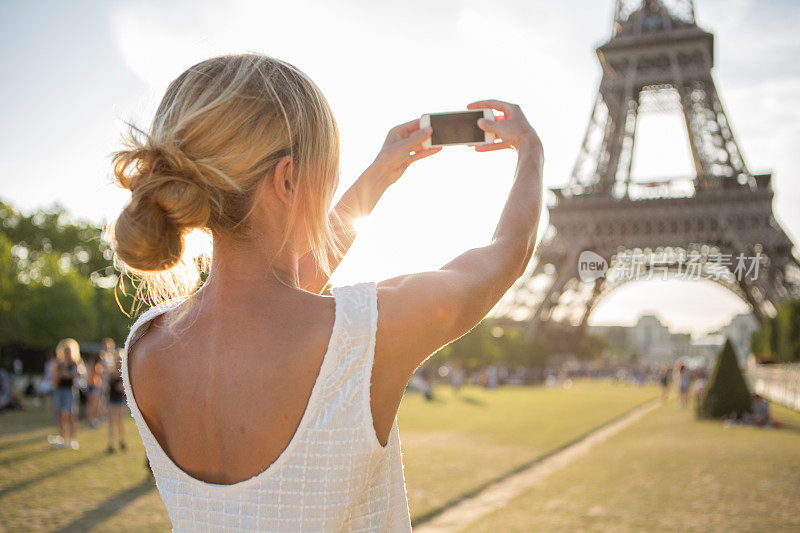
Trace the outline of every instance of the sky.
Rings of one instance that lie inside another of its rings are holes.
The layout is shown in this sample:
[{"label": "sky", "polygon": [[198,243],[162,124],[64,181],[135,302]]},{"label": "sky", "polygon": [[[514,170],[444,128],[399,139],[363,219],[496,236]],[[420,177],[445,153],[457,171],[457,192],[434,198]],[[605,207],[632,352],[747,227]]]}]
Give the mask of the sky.
[{"label": "sky", "polygon": [[[146,127],[168,83],[193,63],[223,53],[251,51],[265,53],[293,63],[311,77],[325,93],[337,118],[341,136],[340,195],[373,160],[390,128],[425,113],[463,109],[470,101],[493,98],[519,103],[546,146],[545,185],[552,188],[566,183],[587,123],[601,74],[593,49],[610,37],[613,0],[418,1],[263,2],[254,0],[210,1],[84,1],[64,2],[6,0],[0,4],[0,112],[6,126],[0,130],[0,199],[26,210],[62,203],[73,216],[100,222],[112,221],[130,196],[110,183],[109,153],[118,148],[124,120]],[[774,171],[775,215],[792,237],[800,236],[800,189],[796,181],[800,158],[800,3],[788,0],[696,0],[697,23],[716,35],[715,81],[751,171]],[[488,243],[512,181],[516,158],[513,150],[479,154],[465,147],[452,147],[415,164],[388,190],[370,217],[359,223],[360,236],[332,279],[338,285],[438,268],[464,250]],[[641,313],[655,313],[675,331],[700,333],[721,326],[747,306],[726,290],[705,282],[650,282],[626,284],[601,301],[590,324],[631,324]],[[689,175],[692,169],[682,118],[673,113],[641,116],[633,172],[638,178]]]}]

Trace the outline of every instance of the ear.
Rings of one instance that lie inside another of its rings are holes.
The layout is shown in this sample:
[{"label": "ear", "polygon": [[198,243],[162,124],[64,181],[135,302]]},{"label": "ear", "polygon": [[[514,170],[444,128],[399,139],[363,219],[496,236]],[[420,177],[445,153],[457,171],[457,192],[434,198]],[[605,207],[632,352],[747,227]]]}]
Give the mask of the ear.
[{"label": "ear", "polygon": [[291,205],[294,200],[295,194],[295,187],[292,179],[293,175],[293,164],[290,156],[285,156],[278,161],[272,177],[272,184],[278,198],[287,205]]}]

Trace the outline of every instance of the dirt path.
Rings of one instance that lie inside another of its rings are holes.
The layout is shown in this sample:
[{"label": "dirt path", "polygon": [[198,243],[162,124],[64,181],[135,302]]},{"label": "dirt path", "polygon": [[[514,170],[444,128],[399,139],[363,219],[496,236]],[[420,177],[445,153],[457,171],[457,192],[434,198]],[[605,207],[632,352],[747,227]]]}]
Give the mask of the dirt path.
[{"label": "dirt path", "polygon": [[462,531],[470,524],[487,514],[503,507],[513,498],[551,473],[567,465],[576,458],[589,452],[591,448],[628,426],[661,404],[658,400],[654,400],[595,430],[573,444],[535,463],[526,469],[499,480],[472,497],[459,501],[413,529],[415,533],[438,533]]}]

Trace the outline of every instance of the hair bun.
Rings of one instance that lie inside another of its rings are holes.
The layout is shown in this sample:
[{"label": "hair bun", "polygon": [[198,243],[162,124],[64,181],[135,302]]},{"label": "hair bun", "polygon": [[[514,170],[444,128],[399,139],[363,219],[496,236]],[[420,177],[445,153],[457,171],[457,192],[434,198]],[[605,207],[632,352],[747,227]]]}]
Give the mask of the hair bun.
[{"label": "hair bun", "polygon": [[114,225],[113,236],[117,254],[129,266],[142,271],[158,271],[168,269],[180,261],[184,250],[184,236],[190,229],[206,227],[212,215],[212,201],[197,176],[198,166],[179,150],[141,146],[132,150],[120,152],[115,155],[115,173],[120,184],[132,191],[132,198]]}]

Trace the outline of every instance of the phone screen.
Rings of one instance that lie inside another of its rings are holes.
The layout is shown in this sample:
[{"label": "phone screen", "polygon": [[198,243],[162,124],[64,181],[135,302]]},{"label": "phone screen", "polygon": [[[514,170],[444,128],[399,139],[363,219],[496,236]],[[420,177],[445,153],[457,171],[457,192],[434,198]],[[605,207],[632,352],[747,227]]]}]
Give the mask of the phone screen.
[{"label": "phone screen", "polygon": [[457,113],[433,114],[430,115],[430,124],[433,130],[431,138],[431,144],[435,145],[469,143],[481,143],[485,142],[485,132],[478,127],[477,122],[484,114],[483,110],[477,111],[469,111]]}]

